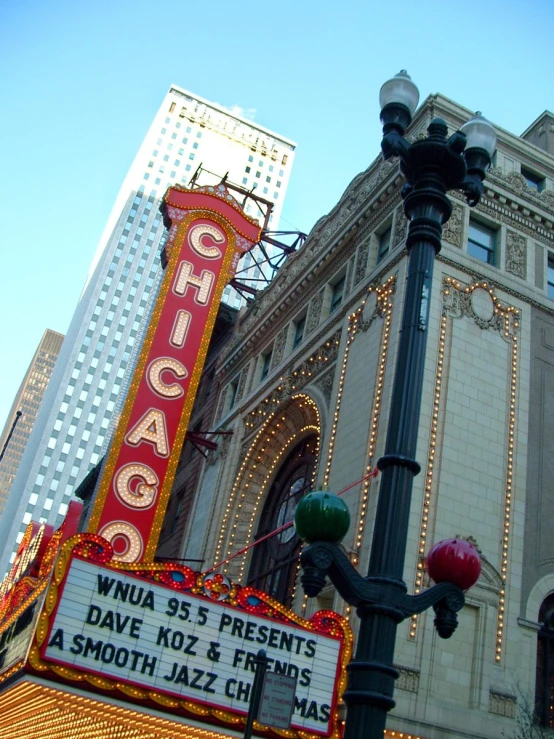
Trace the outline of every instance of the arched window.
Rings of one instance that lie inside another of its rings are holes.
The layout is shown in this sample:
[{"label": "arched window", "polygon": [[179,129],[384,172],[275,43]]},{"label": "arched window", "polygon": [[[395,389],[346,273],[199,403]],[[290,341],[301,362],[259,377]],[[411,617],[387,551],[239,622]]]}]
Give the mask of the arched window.
[{"label": "arched window", "polygon": [[539,612],[540,631],[538,635],[537,656],[536,691],[536,714],[539,721],[542,726],[554,728],[554,594],[550,594],[543,602]]},{"label": "arched window", "polygon": [[[294,447],[282,464],[267,495],[266,501],[260,519],[260,524],[255,538],[259,539],[278,529],[293,519],[295,509],[300,498],[312,489],[312,481],[316,460],[315,455],[318,437],[314,434],[306,438]],[[287,606],[291,603],[301,542],[292,526],[265,540],[255,547],[247,583],[269,594],[281,603]]]}]

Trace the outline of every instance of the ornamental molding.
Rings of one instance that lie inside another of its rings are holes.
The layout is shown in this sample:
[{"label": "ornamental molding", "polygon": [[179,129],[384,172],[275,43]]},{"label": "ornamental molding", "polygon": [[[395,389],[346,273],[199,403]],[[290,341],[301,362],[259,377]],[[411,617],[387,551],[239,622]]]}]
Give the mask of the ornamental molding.
[{"label": "ornamental molding", "polygon": [[353,281],[355,286],[362,282],[366,274],[370,246],[369,239],[365,239],[361,245],[358,248],[356,252],[356,258]]},{"label": "ornamental molding", "polygon": [[527,274],[527,240],[522,234],[511,230],[507,230],[506,239],[506,271],[522,279],[526,280]]},{"label": "ornamental molding", "polygon": [[286,344],[287,336],[287,326],[280,330],[276,337],[273,349],[272,360],[272,365],[277,366],[282,361],[284,354]]},{"label": "ornamental molding", "polygon": [[513,719],[516,715],[517,700],[516,696],[492,690],[489,691],[489,713]]},{"label": "ornamental molding", "polygon": [[[398,165],[388,162],[378,161],[376,169],[374,165],[354,179],[330,214],[319,220],[310,233],[306,242],[298,252],[289,258],[270,285],[254,299],[244,318],[240,320],[234,337],[226,346],[221,356],[224,362],[250,333],[253,325],[259,322],[259,316],[267,317],[257,328],[258,335],[267,334],[265,340],[269,340],[268,324],[279,319],[277,330],[296,312],[301,288],[306,295],[308,281],[313,283],[309,292],[310,298],[332,274],[352,255],[363,240],[400,202],[402,179],[398,172]],[[340,253],[323,269],[321,262],[331,260],[333,250],[337,252],[340,246]],[[284,304],[277,311],[272,308],[281,298]],[[379,195],[375,192],[380,185],[387,185]],[[334,241],[333,249],[323,252]],[[339,238],[334,238],[342,228],[342,233]],[[295,279],[302,274],[303,280]]]},{"label": "ornamental molding", "polygon": [[245,441],[267,420],[268,416],[275,412],[281,405],[295,394],[304,389],[316,379],[324,371],[329,370],[316,386],[325,394],[323,387],[327,382],[327,377],[331,376],[331,393],[334,374],[329,368],[334,367],[338,355],[341,333],[341,329],[339,329],[313,353],[298,365],[290,364],[284,371],[277,386],[259,399],[257,403],[247,415],[245,420],[246,428],[244,437]]},{"label": "ornamental molding", "polygon": [[464,208],[455,202],[453,202],[452,214],[449,220],[442,226],[442,240],[456,247],[461,249],[463,244]]},{"label": "ornamental molding", "polygon": [[418,693],[420,677],[420,671],[418,670],[398,665],[394,665],[399,672],[399,676],[395,684],[395,687],[406,692]]},{"label": "ornamental molding", "polygon": [[443,302],[442,309],[443,315],[455,318],[467,317],[474,321],[480,329],[496,331],[504,341],[511,343],[514,336],[519,333],[520,321],[519,311],[505,305],[497,298],[495,289],[488,280],[478,280],[467,286],[446,275],[443,279]]},{"label": "ornamental molding", "polygon": [[408,225],[408,221],[404,213],[403,207],[399,206],[396,211],[394,233],[392,245],[393,245],[393,249],[406,240]]},{"label": "ornamental molding", "polygon": [[520,196],[528,199],[534,204],[548,211],[554,211],[554,191],[548,190],[543,190],[540,192],[536,189],[528,186],[525,177],[518,172],[513,171],[505,174],[503,170],[497,167],[491,167],[487,173],[487,179],[501,183],[503,187]]},{"label": "ornamental molding", "polygon": [[[486,276],[486,281],[490,287],[505,294],[515,298],[536,309],[546,314],[554,317],[554,307],[550,307],[533,299],[520,291],[515,290],[492,279]],[[440,252],[436,259],[442,263],[455,270],[464,274],[472,282],[476,282],[485,279],[485,276],[474,271],[471,271],[465,268],[458,262],[445,256],[443,252]]]},{"label": "ornamental molding", "polygon": [[314,385],[321,391],[322,395],[325,400],[327,408],[331,407],[330,406],[335,375],[334,366],[330,371],[323,375]]},{"label": "ornamental molding", "polygon": [[207,466],[214,466],[219,460],[228,456],[231,443],[232,436],[230,435],[225,435],[219,438],[216,450],[210,450],[205,457]]}]

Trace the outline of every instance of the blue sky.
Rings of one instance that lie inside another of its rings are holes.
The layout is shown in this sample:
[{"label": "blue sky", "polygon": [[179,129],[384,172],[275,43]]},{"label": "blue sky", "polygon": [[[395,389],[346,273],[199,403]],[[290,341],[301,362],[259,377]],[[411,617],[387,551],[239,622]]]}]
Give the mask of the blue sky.
[{"label": "blue sky", "polygon": [[550,1],[470,0],[466,3],[406,2],[282,0],[278,3],[222,2],[115,0],[2,0],[0,7],[0,257],[2,268],[1,310],[0,428],[45,328],[66,332],[107,216],[130,163],[170,83],[175,83],[219,104],[256,110],[255,121],[297,141],[298,147],[281,226],[306,231],[334,205],[352,178],[378,156],[380,137],[378,94],[381,82],[405,67],[420,88],[421,98],[438,91],[473,110],[479,109],[495,124],[519,134],[545,109],[554,110],[553,53],[554,4]]}]

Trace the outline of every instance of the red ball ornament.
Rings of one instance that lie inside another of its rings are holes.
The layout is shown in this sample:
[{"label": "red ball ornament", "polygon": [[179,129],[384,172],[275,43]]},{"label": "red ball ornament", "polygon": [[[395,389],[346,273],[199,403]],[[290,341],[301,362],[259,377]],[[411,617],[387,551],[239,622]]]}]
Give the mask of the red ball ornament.
[{"label": "red ball ornament", "polygon": [[439,542],[432,547],[427,556],[426,563],[429,574],[435,583],[450,582],[457,585],[464,591],[473,586],[477,581],[481,571],[481,561],[478,551],[470,542],[459,539],[448,539]]}]

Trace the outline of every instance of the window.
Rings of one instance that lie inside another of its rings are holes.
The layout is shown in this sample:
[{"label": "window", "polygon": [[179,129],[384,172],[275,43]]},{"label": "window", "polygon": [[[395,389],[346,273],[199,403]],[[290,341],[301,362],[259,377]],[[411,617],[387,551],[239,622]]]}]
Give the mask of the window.
[{"label": "window", "polygon": [[295,349],[303,340],[306,322],[306,316],[301,317],[294,324],[294,330],[293,349]]},{"label": "window", "polygon": [[535,695],[535,709],[537,718],[541,726],[553,728],[554,724],[554,602],[554,595],[550,594],[542,604],[539,613],[540,630],[538,634],[537,647],[537,661]]},{"label": "window", "polygon": [[174,112],[176,105],[175,101],[170,104],[169,112],[172,113]]},{"label": "window", "polygon": [[392,230],[392,226],[390,226],[378,236],[378,240],[377,263],[383,260],[388,253],[390,248],[391,236]]},{"label": "window", "polygon": [[233,408],[235,405],[237,398],[238,389],[239,385],[239,378],[237,377],[230,383],[229,388],[229,410]]},{"label": "window", "polygon": [[547,293],[549,298],[554,299],[554,253],[549,253],[548,259],[547,274]]},{"label": "window", "polygon": [[268,375],[271,363],[272,355],[272,348],[265,353],[261,355],[261,370],[260,381],[263,381]]},{"label": "window", "polygon": [[544,189],[544,179],[542,176],[523,167],[522,166],[521,171],[522,176],[524,177],[529,188],[534,189],[540,192]]},{"label": "window", "polygon": [[332,287],[332,291],[330,307],[329,313],[333,313],[341,304],[344,292],[345,280],[345,276],[342,276]]},{"label": "window", "polygon": [[[316,459],[317,435],[313,434],[295,446],[282,464],[268,493],[255,539],[259,539],[293,521],[294,512],[299,501],[311,488]],[[301,542],[292,525],[266,540],[255,547],[248,578],[248,585],[261,589],[285,605],[290,605],[297,571],[297,560],[300,550]]]},{"label": "window", "polygon": [[494,266],[496,262],[495,245],[496,239],[496,235],[495,231],[479,223],[470,221],[468,235],[468,254],[482,261]]}]

